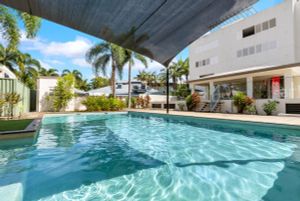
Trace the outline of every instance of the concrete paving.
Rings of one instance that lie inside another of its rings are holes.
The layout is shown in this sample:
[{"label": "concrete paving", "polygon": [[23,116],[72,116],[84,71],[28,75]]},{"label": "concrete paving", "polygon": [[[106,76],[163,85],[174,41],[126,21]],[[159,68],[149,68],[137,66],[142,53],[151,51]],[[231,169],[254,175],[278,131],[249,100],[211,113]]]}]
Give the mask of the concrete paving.
[{"label": "concrete paving", "polygon": [[[170,111],[169,115],[174,115],[189,116],[194,117],[211,118],[216,119],[233,120],[250,122],[267,123],[278,124],[287,125],[300,126],[300,117],[292,116],[268,116],[256,115],[238,114],[234,114],[214,113],[194,112],[180,111]],[[139,112],[153,113],[160,114],[166,114],[166,110],[160,110],[140,109],[132,109],[128,111]]]}]

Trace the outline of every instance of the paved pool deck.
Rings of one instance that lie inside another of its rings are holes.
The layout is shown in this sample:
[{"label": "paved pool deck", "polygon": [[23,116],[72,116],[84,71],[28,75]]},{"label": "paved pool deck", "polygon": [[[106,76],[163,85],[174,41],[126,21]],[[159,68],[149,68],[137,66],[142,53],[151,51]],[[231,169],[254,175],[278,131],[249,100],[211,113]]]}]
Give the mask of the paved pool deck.
[{"label": "paved pool deck", "polygon": [[[299,117],[295,116],[267,116],[257,115],[235,114],[213,113],[196,112],[178,111],[170,111],[169,114],[170,115],[188,116],[192,117],[211,118],[215,119],[232,120],[242,121],[249,122],[268,123],[285,125],[300,126],[300,115]],[[166,110],[160,110],[140,109],[131,109],[127,111],[138,112],[150,113],[161,114],[166,114]]]}]

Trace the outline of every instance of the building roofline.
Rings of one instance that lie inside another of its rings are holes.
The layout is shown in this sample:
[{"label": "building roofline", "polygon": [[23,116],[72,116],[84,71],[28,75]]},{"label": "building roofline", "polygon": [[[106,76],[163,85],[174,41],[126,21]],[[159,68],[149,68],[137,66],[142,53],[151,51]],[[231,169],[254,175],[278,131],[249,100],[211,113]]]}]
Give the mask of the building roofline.
[{"label": "building roofline", "polygon": [[291,63],[293,64],[288,64],[277,66],[259,66],[251,68],[249,68],[245,70],[244,69],[242,70],[232,71],[227,73],[223,73],[212,75],[207,76],[199,79],[193,80],[188,81],[189,84],[201,81],[206,81],[219,78],[224,78],[233,76],[237,76],[251,73],[255,73],[267,71],[277,70],[289,68],[300,66],[300,63]]}]

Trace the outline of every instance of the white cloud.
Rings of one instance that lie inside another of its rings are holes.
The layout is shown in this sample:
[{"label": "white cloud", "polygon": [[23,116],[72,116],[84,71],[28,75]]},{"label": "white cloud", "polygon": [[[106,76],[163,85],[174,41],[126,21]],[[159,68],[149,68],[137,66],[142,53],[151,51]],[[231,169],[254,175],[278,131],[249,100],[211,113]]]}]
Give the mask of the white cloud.
[{"label": "white cloud", "polygon": [[50,68],[54,68],[52,65],[42,60],[38,60],[43,68],[50,69]]},{"label": "white cloud", "polygon": [[[164,66],[159,63],[155,61],[151,61],[150,59],[147,59],[148,63],[148,67],[147,68],[143,65],[141,61],[135,59],[135,64],[136,65],[132,66],[132,70],[135,71],[142,71],[142,70],[159,72],[160,70],[164,68]],[[124,68],[126,69],[124,70],[128,70],[128,64],[126,64]]]},{"label": "white cloud", "polygon": [[46,59],[45,62],[50,63],[54,65],[64,65],[64,62],[58,60],[52,59]]},{"label": "white cloud", "polygon": [[39,38],[31,39],[27,39],[22,37],[22,44],[26,50],[34,50],[39,51],[46,56],[63,56],[69,58],[73,58],[84,57],[87,50],[93,45],[91,41],[86,38],[77,36],[74,40],[63,42],[58,42],[54,41],[50,42],[44,41],[43,40]]},{"label": "white cloud", "polygon": [[72,63],[78,66],[83,67],[90,67],[92,66],[88,63],[86,61],[84,58],[74,58],[76,59],[72,59]]}]

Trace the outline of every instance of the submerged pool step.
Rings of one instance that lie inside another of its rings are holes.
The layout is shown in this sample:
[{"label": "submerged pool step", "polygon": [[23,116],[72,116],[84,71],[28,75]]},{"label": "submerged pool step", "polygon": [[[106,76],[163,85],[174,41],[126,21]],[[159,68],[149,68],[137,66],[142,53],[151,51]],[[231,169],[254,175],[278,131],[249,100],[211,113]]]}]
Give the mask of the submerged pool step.
[{"label": "submerged pool step", "polygon": [[23,187],[21,183],[15,183],[10,185],[2,186],[0,188],[0,195],[1,201],[22,201],[23,199]]}]

